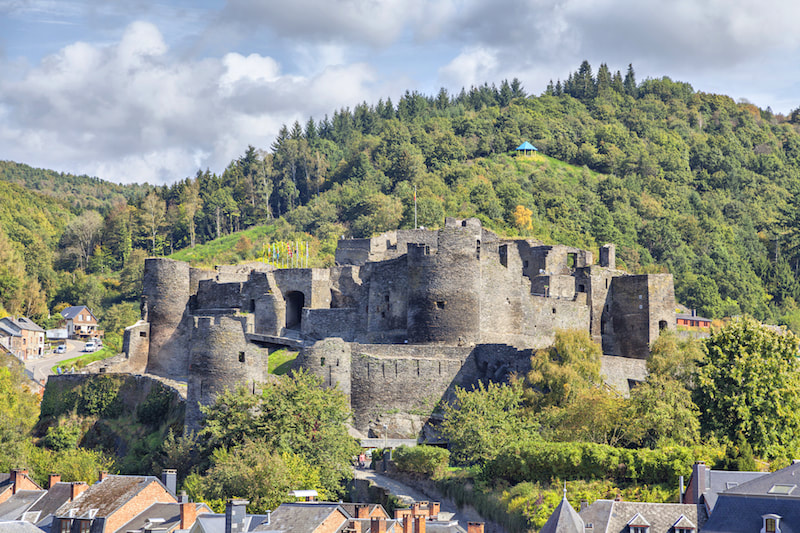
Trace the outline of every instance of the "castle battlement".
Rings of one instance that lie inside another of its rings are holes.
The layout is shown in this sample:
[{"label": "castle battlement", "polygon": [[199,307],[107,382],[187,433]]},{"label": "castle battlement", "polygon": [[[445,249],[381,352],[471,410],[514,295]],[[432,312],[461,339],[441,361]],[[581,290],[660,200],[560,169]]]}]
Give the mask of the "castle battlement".
[{"label": "castle battlement", "polygon": [[[633,276],[616,269],[614,245],[603,245],[596,265],[592,252],[562,245],[546,245],[538,241],[503,239],[482,227],[479,219],[448,219],[440,230],[396,230],[368,239],[339,240],[334,268],[277,269],[263,264],[228,266],[205,271],[163,257],[145,260],[142,321],[125,333],[129,360],[139,361],[147,372],[189,381],[189,397],[206,404],[227,386],[256,383],[266,379],[268,353],[285,339],[287,345],[304,345],[299,364],[350,395],[357,428],[364,429],[380,415],[373,404],[379,389],[398,387],[400,392],[383,390],[383,399],[390,398],[401,412],[425,412],[420,393],[438,402],[454,384],[465,386],[478,380],[504,379],[510,371],[522,371],[529,362],[530,350],[550,345],[558,329],[581,329],[589,332],[607,354],[643,360],[661,329],[675,327],[675,304],[671,274]],[[191,412],[186,419],[195,424],[200,414]]]}]

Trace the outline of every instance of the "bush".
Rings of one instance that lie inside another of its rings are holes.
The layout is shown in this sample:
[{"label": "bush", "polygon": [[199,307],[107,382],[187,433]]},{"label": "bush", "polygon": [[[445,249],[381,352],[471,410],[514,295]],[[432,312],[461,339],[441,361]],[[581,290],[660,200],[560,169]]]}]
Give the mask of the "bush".
[{"label": "bush", "polygon": [[142,423],[153,427],[157,427],[162,423],[167,421],[172,397],[169,391],[158,385],[154,385],[145,399],[137,408],[137,418]]},{"label": "bush", "polygon": [[448,466],[450,453],[447,449],[431,446],[420,445],[412,447],[401,446],[394,451],[393,456],[393,461],[398,470],[405,472],[424,474],[431,476],[441,475]]},{"label": "bush", "polygon": [[547,482],[557,478],[570,480],[579,479],[607,479],[619,482],[656,483],[676,483],[680,475],[687,474],[696,460],[704,460],[713,464],[715,458],[721,455],[719,450],[698,447],[692,448],[677,446],[655,450],[647,449],[627,449],[592,443],[568,442],[536,442],[519,442],[508,448],[485,467],[484,475],[491,479],[501,478],[513,483],[519,483],[524,481]]},{"label": "bush", "polygon": [[81,434],[81,430],[79,426],[72,424],[64,424],[53,427],[49,427],[43,441],[44,445],[52,450],[57,451],[76,448],[79,439]]}]

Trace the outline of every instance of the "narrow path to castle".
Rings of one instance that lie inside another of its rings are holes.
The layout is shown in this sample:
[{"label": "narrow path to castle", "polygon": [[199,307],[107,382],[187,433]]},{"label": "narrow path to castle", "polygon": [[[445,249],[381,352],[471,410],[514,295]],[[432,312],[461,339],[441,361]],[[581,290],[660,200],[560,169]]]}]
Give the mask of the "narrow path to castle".
[{"label": "narrow path to castle", "polygon": [[441,501],[441,511],[447,513],[453,513],[453,519],[458,520],[460,526],[466,530],[468,522],[485,522],[485,533],[505,533],[505,530],[495,523],[491,523],[478,514],[474,509],[468,506],[459,509],[453,501],[438,494],[427,494],[387,476],[375,472],[374,470],[354,469],[356,479],[368,480],[377,486],[386,489],[403,502],[410,504],[415,501]]}]

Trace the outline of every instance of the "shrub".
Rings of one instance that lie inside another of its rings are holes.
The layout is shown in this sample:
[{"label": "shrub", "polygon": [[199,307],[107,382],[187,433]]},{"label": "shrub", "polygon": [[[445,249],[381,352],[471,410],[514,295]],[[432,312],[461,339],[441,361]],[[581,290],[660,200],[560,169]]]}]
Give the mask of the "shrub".
[{"label": "shrub", "polygon": [[420,445],[412,447],[401,446],[394,451],[393,456],[393,461],[398,470],[405,472],[424,474],[431,476],[436,476],[442,474],[449,464],[449,458],[450,454],[447,449],[431,446]]},{"label": "shrub", "polygon": [[592,443],[570,442],[527,442],[523,441],[507,448],[494,460],[487,464],[483,474],[488,478],[501,478],[515,484],[525,481],[548,482],[554,479],[607,479],[619,482],[656,483],[676,483],[679,476],[690,471],[695,460],[711,461],[720,454],[719,450],[698,447],[692,448],[677,446],[655,450],[647,449],[627,449]]}]

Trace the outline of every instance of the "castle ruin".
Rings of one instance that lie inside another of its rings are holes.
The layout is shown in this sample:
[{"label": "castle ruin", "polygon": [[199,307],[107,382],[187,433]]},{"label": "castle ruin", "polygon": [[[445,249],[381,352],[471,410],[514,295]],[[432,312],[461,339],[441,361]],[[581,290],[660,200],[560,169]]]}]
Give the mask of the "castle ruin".
[{"label": "castle ruin", "polygon": [[480,380],[505,381],[512,372],[523,373],[529,368],[531,350],[551,346],[556,329],[586,329],[607,355],[643,361],[661,329],[675,329],[675,300],[671,274],[630,275],[616,268],[614,244],[601,247],[598,265],[589,251],[530,240],[503,239],[482,227],[478,219],[447,219],[443,229],[395,230],[373,238],[340,240],[333,268],[276,268],[260,263],[203,270],[166,258],[149,258],[145,264],[141,320],[125,331],[124,349],[131,369],[188,381],[187,427],[196,428],[200,420],[199,404],[210,404],[219,392],[241,385],[254,389],[267,378],[268,353],[283,346],[301,351],[295,364],[320,377],[326,386],[339,388],[350,397],[354,427],[365,434],[388,423],[396,436],[419,435],[440,400],[446,399],[454,386],[471,386]]}]

